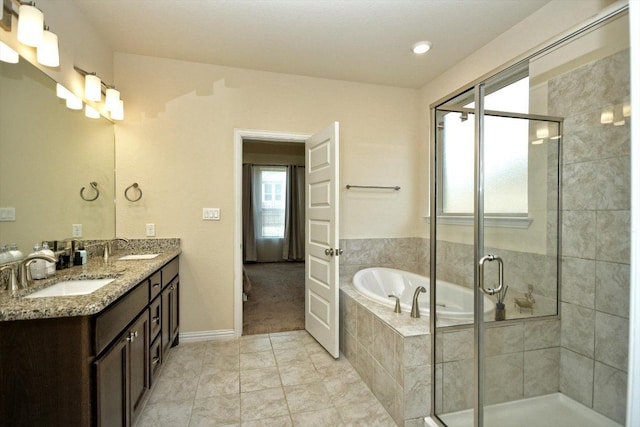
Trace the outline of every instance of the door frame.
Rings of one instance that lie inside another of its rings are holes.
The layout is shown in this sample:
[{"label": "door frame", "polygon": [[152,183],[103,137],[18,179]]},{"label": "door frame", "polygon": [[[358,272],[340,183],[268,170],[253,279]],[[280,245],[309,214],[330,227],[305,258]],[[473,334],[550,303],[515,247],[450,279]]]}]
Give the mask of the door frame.
[{"label": "door frame", "polygon": [[288,142],[303,143],[313,135],[281,131],[274,131],[243,129],[235,129],[234,130],[234,251],[234,332],[236,337],[242,336],[243,328],[242,265],[242,177],[243,143],[245,139],[258,140],[272,142]]}]

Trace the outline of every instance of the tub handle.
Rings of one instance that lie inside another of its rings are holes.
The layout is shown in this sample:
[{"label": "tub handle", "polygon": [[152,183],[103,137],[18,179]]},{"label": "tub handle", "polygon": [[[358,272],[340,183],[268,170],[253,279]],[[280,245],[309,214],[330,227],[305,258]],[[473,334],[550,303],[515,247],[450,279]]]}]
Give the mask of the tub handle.
[{"label": "tub handle", "polygon": [[[480,290],[486,294],[493,295],[501,291],[503,287],[503,262],[501,258],[491,254],[488,254],[480,259],[479,264],[478,285]],[[498,261],[498,288],[488,288],[488,289],[484,287],[484,263],[487,261],[491,262],[494,261]]]},{"label": "tub handle", "polygon": [[394,295],[388,295],[389,298],[394,298],[396,299],[395,304],[394,313],[401,313],[400,299],[398,296]]}]

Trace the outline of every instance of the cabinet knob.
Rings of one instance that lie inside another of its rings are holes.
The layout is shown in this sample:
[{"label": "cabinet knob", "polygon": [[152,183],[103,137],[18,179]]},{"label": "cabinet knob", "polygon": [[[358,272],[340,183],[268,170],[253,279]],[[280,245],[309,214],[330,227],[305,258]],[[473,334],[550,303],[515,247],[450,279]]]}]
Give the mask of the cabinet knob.
[{"label": "cabinet knob", "polygon": [[154,316],[153,318],[152,316],[152,321],[158,324],[160,323],[160,317],[158,316]]},{"label": "cabinet knob", "polygon": [[133,342],[138,335],[138,331],[133,331],[135,332],[130,332],[129,337],[126,339],[130,342]]},{"label": "cabinet knob", "polygon": [[156,364],[160,363],[160,358],[158,357],[154,357],[152,361],[152,365],[156,365]]},{"label": "cabinet knob", "polygon": [[160,287],[160,283],[155,283],[151,286],[155,287],[153,288]]}]

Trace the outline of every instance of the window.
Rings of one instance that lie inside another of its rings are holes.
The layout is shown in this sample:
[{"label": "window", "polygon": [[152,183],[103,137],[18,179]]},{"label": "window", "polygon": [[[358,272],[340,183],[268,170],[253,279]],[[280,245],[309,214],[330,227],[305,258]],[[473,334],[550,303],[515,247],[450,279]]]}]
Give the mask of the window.
[{"label": "window", "polygon": [[255,184],[257,184],[255,188],[259,189],[258,199],[258,206],[259,218],[255,218],[258,225],[258,237],[267,238],[280,238],[284,237],[284,232],[286,189],[286,167],[268,166],[260,166],[256,168]]},{"label": "window", "polygon": [[[528,212],[528,160],[529,120],[525,119],[497,116],[486,112],[484,120],[485,135],[484,139],[485,195],[485,212],[489,215],[527,216]],[[474,201],[474,115],[470,113],[448,112],[443,116],[442,149],[442,215],[468,215],[473,213]],[[529,100],[529,83],[528,76],[490,94],[485,97],[485,110],[503,111],[527,113]],[[469,103],[464,108],[473,108],[475,104]]]}]

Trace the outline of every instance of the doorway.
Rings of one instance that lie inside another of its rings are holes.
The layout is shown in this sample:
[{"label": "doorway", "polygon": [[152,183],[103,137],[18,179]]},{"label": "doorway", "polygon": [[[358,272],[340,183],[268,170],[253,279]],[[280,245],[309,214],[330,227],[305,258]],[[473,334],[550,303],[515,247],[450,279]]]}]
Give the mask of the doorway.
[{"label": "doorway", "polygon": [[243,179],[242,185],[243,259],[243,335],[251,335],[291,331],[304,329],[304,235],[305,231],[304,220],[304,191],[305,161],[304,144],[296,142],[252,140],[247,138],[243,143],[242,157]]}]

